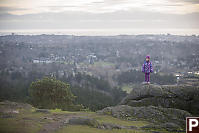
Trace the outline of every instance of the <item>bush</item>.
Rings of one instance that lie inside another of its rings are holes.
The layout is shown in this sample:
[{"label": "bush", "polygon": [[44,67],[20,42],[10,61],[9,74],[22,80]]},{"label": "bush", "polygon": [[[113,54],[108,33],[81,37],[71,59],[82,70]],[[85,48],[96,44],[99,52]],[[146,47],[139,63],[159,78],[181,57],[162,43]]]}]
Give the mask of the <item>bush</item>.
[{"label": "bush", "polygon": [[61,81],[57,80],[54,78],[44,77],[43,79],[32,82],[28,90],[30,97],[30,101],[35,107],[42,108],[54,109],[56,108],[65,109],[69,109],[69,107],[73,106],[73,102],[75,98],[70,89],[70,85]]}]

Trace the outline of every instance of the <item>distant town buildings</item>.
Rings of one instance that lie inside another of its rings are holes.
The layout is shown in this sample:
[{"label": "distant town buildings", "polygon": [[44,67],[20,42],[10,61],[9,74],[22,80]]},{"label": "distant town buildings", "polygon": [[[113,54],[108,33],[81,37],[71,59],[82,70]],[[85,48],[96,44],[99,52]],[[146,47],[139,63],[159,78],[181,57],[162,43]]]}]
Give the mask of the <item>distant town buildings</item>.
[{"label": "distant town buildings", "polygon": [[97,59],[97,55],[96,57],[95,53],[89,53],[91,54],[87,55],[87,57],[89,64],[94,64],[94,63]]}]

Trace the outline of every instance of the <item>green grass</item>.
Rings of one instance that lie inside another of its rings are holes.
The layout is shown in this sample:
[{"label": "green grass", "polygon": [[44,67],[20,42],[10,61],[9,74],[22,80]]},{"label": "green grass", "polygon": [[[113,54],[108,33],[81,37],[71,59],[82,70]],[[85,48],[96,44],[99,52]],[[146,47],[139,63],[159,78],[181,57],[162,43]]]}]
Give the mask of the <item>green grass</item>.
[{"label": "green grass", "polygon": [[[25,109],[15,109],[19,111],[20,112],[16,114],[4,113],[1,112],[0,115],[1,116],[7,115],[12,117],[6,118],[4,118],[0,117],[0,133],[36,133],[41,129],[42,129],[44,124],[49,124],[47,123],[55,122],[55,120],[49,119],[42,119],[45,117],[51,117],[55,114],[61,114],[60,116],[65,116],[63,115],[62,114],[66,114],[73,116],[87,116],[87,117],[96,119],[100,124],[105,123],[109,123],[116,124],[122,126],[134,126],[139,128],[137,129],[116,129],[110,130],[104,129],[100,129],[88,126],[82,125],[70,125],[64,126],[64,127],[57,130],[57,133],[67,133],[65,132],[72,133],[123,133],[148,133],[154,131],[159,131],[151,129],[147,130],[142,130],[138,127],[141,127],[149,124],[151,124],[146,121],[138,121],[140,120],[134,121],[130,121],[112,117],[113,116],[107,115],[102,115],[95,113],[97,112],[85,111],[72,112],[68,111],[63,111],[59,109],[50,110],[51,113],[47,113],[35,112],[36,108],[32,107],[33,108]],[[160,130],[159,129],[160,132],[164,133],[168,133],[168,131]]]},{"label": "green grass", "polygon": [[127,92],[129,94],[133,88],[139,87],[141,85],[139,84],[123,84],[122,86],[122,90]]},{"label": "green grass", "polygon": [[13,117],[7,118],[0,118],[0,132],[3,133],[37,133],[42,127],[42,125],[49,122],[49,120],[43,119],[41,118],[50,115],[48,114],[41,113],[39,112],[35,112],[35,108],[30,108],[32,109],[16,109],[20,112],[18,114],[0,113],[0,116],[7,115]]},{"label": "green grass", "polygon": [[36,133],[40,130],[41,126],[41,124],[31,120],[26,120],[11,118],[0,118],[0,132],[3,133]]},{"label": "green grass", "polygon": [[77,112],[64,111],[60,109],[51,109],[50,112],[53,113],[79,113]]},{"label": "green grass", "polygon": [[119,125],[124,126],[132,126],[141,127],[149,124],[148,122],[144,121],[132,121],[124,120],[112,117],[113,116],[103,115],[98,115],[94,117],[92,118],[94,118],[100,123],[110,123]]},{"label": "green grass", "polygon": [[71,125],[67,126],[57,131],[57,133],[147,133],[147,131],[136,130],[128,129],[117,129],[109,130],[101,129],[93,128],[88,126],[74,125]]},{"label": "green grass", "polygon": [[129,94],[131,92],[132,88],[132,86],[128,85],[123,85],[122,88],[122,90],[127,92]]},{"label": "green grass", "polygon": [[80,114],[81,112],[81,116],[83,114],[87,115],[85,114],[92,114],[96,112],[86,111],[71,111],[73,112],[69,111],[64,111],[60,109],[51,109],[50,111],[51,113],[62,114]]}]

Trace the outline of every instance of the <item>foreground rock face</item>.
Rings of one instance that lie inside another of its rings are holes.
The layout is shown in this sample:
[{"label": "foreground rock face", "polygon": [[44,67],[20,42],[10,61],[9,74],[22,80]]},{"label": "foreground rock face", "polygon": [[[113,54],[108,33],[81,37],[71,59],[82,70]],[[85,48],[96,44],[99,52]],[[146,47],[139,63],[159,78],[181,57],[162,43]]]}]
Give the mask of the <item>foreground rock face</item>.
[{"label": "foreground rock face", "polygon": [[159,86],[161,85],[155,85],[151,84],[149,85],[141,85],[140,87],[134,88],[133,89],[130,94],[121,101],[120,105],[128,105],[134,107],[148,106],[150,105],[155,106],[159,106],[167,108],[175,108],[185,110],[193,114],[199,114],[199,86],[178,85],[165,85]]},{"label": "foreground rock face", "polygon": [[178,109],[169,108],[165,108],[152,106],[134,107],[133,107],[126,105],[120,105],[113,107],[109,107],[102,109],[104,110],[97,111],[97,113],[102,114],[112,115],[113,117],[125,119],[134,121],[137,120],[146,120],[152,123],[152,124],[145,127],[141,127],[146,129],[149,128],[156,128],[154,129],[160,128],[164,128],[170,130],[180,130],[185,128],[185,124],[186,118],[187,117],[192,115],[186,111]]},{"label": "foreground rock face", "polygon": [[12,114],[19,113],[18,109],[19,111],[19,109],[30,110],[32,109],[32,106],[29,104],[24,103],[20,103],[8,101],[4,101],[0,102],[0,113],[8,113]]},{"label": "foreground rock face", "polygon": [[86,125],[94,127],[98,126],[98,123],[95,119],[91,118],[87,118],[77,117],[78,118],[73,118],[69,119],[69,122],[68,123],[72,125]]},{"label": "foreground rock face", "polygon": [[141,128],[146,129],[161,129],[163,128],[169,131],[181,131],[181,130],[185,131],[186,117],[195,116],[199,115],[199,86],[177,85],[161,85],[163,86],[150,84],[148,85],[141,85],[133,89],[129,95],[122,100],[120,104],[114,107],[108,107],[101,110],[96,113],[103,114],[112,115],[113,117],[125,119],[133,121],[138,120],[146,120],[152,123]]}]

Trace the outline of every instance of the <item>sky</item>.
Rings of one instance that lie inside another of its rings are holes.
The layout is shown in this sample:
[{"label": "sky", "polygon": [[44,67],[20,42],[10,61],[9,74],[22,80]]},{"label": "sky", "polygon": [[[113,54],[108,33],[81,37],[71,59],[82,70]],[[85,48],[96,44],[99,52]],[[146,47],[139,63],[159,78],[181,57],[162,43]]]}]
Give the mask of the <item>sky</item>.
[{"label": "sky", "polygon": [[199,0],[131,0],[0,0],[0,31],[7,30],[28,30],[33,29],[37,30],[48,29],[58,29],[62,30],[73,29],[88,29],[93,30],[98,29],[102,30],[102,29],[115,31],[118,29],[123,30],[135,30],[144,32],[145,30],[152,32],[158,30],[163,31],[167,31],[170,29],[174,29],[186,32],[187,29],[191,34],[193,29],[193,35],[197,30],[199,34]]}]

